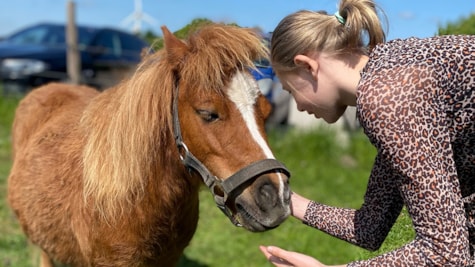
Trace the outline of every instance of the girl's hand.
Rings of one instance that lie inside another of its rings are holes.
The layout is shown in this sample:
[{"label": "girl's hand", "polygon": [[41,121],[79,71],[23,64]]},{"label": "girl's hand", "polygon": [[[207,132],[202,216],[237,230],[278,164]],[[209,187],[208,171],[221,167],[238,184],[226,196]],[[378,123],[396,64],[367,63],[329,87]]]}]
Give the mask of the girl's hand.
[{"label": "girl's hand", "polygon": [[297,267],[324,267],[324,265],[315,259],[309,256],[300,253],[289,251],[273,246],[259,246],[260,250],[265,256],[274,266],[279,267],[290,267],[288,266]]}]

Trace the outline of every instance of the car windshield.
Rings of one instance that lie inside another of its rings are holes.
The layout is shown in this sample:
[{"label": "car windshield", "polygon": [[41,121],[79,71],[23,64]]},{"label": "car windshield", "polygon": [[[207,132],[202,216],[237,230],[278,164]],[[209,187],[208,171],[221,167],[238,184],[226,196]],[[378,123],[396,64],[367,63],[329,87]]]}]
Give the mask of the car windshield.
[{"label": "car windshield", "polygon": [[[65,30],[65,26],[49,25],[39,25],[33,27],[22,30],[12,35],[4,40],[10,43],[19,45],[30,44],[55,45],[62,44],[66,44]],[[88,44],[93,37],[95,30],[91,28],[83,27],[78,27],[78,40],[79,44]]]}]

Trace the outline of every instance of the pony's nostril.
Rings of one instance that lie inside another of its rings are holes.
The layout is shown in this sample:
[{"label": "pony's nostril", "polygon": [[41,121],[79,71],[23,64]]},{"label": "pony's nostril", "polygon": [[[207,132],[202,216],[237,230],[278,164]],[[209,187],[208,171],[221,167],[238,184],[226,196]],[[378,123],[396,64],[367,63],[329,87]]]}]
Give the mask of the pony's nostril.
[{"label": "pony's nostril", "polygon": [[277,192],[272,184],[268,183],[264,183],[259,187],[258,194],[255,196],[257,204],[262,211],[266,211],[271,209],[277,205]]},{"label": "pony's nostril", "polygon": [[284,185],[284,202],[285,204],[289,204],[291,199],[291,193],[292,193],[289,187],[289,184],[288,183]]},{"label": "pony's nostril", "polygon": [[259,190],[260,191],[260,195],[264,200],[269,199],[271,199],[273,194],[272,193],[273,187],[269,184],[265,184],[261,186]]}]

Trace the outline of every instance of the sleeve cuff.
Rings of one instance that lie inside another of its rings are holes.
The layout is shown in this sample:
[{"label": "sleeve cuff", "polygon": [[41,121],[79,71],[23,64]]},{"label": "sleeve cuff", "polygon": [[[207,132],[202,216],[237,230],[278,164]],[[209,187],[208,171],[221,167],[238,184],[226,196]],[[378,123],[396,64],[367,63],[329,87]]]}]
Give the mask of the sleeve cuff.
[{"label": "sleeve cuff", "polygon": [[310,201],[306,209],[305,214],[303,219],[303,223],[310,226],[315,227],[317,220],[317,207],[320,205],[313,201]]}]

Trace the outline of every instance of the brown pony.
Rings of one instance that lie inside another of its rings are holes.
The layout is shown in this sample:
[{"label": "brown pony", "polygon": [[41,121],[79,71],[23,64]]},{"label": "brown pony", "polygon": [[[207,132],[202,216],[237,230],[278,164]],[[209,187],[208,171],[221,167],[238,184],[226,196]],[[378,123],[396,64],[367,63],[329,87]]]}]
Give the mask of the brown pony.
[{"label": "brown pony", "polygon": [[[59,84],[50,84],[34,90],[23,99],[17,109],[13,127],[13,164],[8,183],[8,199],[25,233],[42,251],[42,266],[52,266],[54,262],[77,266],[174,266],[195,232],[198,219],[198,192],[203,178],[214,194],[218,204],[234,223],[252,231],[262,231],[276,227],[290,214],[288,175],[280,166],[274,166],[262,172],[260,165],[241,170],[257,162],[274,158],[264,134],[264,120],[269,112],[269,106],[249,72],[254,59],[265,56],[266,51],[256,34],[247,29],[216,24],[202,28],[185,42],[177,39],[163,26],[165,48],[145,57],[133,75],[116,86],[100,93],[88,87]],[[249,176],[241,181],[233,177],[235,173]]]}]

